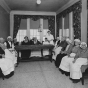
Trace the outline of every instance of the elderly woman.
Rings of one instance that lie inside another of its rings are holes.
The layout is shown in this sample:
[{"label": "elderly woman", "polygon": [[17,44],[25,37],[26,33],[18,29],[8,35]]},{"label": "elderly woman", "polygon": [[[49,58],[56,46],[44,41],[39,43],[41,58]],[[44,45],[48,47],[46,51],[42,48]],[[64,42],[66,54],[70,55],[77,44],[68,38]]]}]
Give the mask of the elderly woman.
[{"label": "elderly woman", "polygon": [[[4,76],[8,78],[9,77],[13,75],[14,73],[14,64],[12,60],[9,58],[13,58],[11,55],[11,53],[9,57],[8,58],[6,54],[8,53],[4,50],[7,50],[5,45],[4,44],[4,39],[2,38],[0,38],[0,67],[2,71],[2,72],[4,75]],[[10,51],[9,50],[9,52],[10,52]]]},{"label": "elderly woman", "polygon": [[[49,49],[43,49],[43,56],[49,55]],[[45,38],[45,42],[44,40],[43,45],[49,45],[50,44],[47,38]]]},{"label": "elderly woman", "polygon": [[60,52],[65,50],[66,46],[68,45],[66,41],[66,37],[63,37],[61,41],[58,46],[54,49],[54,53],[52,57],[56,62],[56,58],[59,53],[60,55]]},{"label": "elderly woman", "polygon": [[55,48],[57,48],[59,46],[60,42],[61,41],[59,37],[57,37],[55,44]]},{"label": "elderly woman", "polygon": [[15,52],[12,51],[14,50],[11,50],[7,49],[7,48],[4,44],[4,39],[2,38],[0,38],[0,46],[2,47],[6,47],[4,48],[5,56],[6,60],[7,58],[11,60],[13,62],[14,66],[15,66],[17,62],[17,58]]},{"label": "elderly woman", "polygon": [[66,55],[70,54],[73,47],[72,41],[68,38],[66,40],[68,44],[65,50],[60,52],[60,54],[58,54],[56,58],[55,65],[57,67],[59,67],[60,63],[62,59],[62,57],[66,56]]},{"label": "elderly woman", "polygon": [[84,42],[82,42],[80,46],[80,50],[79,50],[74,58],[73,62],[70,64],[70,78],[73,79],[73,83],[75,81],[81,80],[79,79],[82,78],[81,67],[83,65],[87,65],[88,63],[88,51],[87,44]]},{"label": "elderly woman", "polygon": [[5,45],[8,49],[12,48],[12,38],[13,37],[9,36],[7,37],[7,41],[5,41],[4,45],[5,43]]},{"label": "elderly woman", "polygon": [[62,58],[59,68],[61,72],[67,74],[68,76],[69,70],[69,64],[72,63],[73,59],[74,60],[73,56],[74,58],[76,54],[80,48],[80,40],[79,39],[75,39],[74,42],[75,45],[74,46],[72,49],[71,53],[70,53]]},{"label": "elderly woman", "polygon": [[[29,59],[31,52],[31,50],[21,50],[21,56],[22,60],[26,60]],[[21,45],[31,45],[29,40],[27,36],[25,36],[23,42],[22,40]]]}]

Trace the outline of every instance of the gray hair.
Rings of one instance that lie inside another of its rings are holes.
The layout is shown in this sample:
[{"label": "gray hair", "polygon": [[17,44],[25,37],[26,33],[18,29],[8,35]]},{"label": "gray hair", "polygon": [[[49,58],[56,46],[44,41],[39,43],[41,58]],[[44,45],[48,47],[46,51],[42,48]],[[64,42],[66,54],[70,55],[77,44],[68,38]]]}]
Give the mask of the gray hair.
[{"label": "gray hair", "polygon": [[0,38],[0,43],[4,43],[4,38]]}]

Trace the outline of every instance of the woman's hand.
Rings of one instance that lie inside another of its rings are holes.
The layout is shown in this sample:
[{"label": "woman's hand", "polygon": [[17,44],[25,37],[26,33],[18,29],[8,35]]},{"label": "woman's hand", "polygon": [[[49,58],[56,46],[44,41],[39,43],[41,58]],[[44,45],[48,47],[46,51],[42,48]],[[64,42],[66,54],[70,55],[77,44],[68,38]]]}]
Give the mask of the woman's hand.
[{"label": "woman's hand", "polygon": [[72,62],[75,63],[77,61],[75,60]]},{"label": "woman's hand", "polygon": [[68,54],[68,57],[70,57],[70,54]]}]

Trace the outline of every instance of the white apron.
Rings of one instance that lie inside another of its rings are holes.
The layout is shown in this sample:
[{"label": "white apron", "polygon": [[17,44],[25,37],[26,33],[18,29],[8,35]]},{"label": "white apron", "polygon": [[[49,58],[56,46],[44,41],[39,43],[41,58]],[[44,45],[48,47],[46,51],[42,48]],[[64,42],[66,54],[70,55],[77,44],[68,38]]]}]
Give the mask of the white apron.
[{"label": "white apron", "polygon": [[14,72],[14,65],[10,59],[3,58],[1,59],[0,60],[0,67],[2,71],[3,74],[6,75],[10,74],[13,70]]},{"label": "white apron", "polygon": [[5,49],[5,58],[8,59],[12,60],[13,64],[16,64],[17,62],[17,57],[15,57],[15,52],[12,52],[12,53],[7,49]]},{"label": "white apron", "polygon": [[82,77],[81,68],[82,65],[87,65],[87,58],[78,58],[75,63],[70,64],[70,78],[75,79],[80,79]]},{"label": "white apron", "polygon": [[67,56],[64,56],[61,61],[61,63],[59,67],[61,69],[64,71],[69,72],[69,67],[70,63],[73,63],[71,62],[75,59]]},{"label": "white apron", "polygon": [[60,54],[62,47],[59,47],[55,49],[53,54],[52,59],[56,60],[57,55]]}]

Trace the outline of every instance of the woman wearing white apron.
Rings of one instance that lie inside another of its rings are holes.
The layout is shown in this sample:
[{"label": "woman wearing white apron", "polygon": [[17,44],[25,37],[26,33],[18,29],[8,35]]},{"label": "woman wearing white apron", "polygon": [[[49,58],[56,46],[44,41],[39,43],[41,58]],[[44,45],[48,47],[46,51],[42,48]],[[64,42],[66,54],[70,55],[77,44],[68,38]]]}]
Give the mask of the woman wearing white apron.
[{"label": "woman wearing white apron", "polygon": [[79,78],[82,78],[81,67],[83,65],[87,65],[88,63],[88,51],[87,44],[84,42],[82,42],[80,46],[81,48],[77,53],[74,59],[74,60],[70,65],[70,78],[74,81],[72,82],[76,81],[76,82],[81,79]]},{"label": "woman wearing white apron", "polygon": [[67,74],[65,75],[69,75],[69,64],[73,62],[71,61],[73,61],[76,54],[80,48],[80,40],[79,39],[75,39],[74,42],[75,45],[72,50],[71,54],[68,55],[63,57],[60,64],[59,68],[61,72]]},{"label": "woman wearing white apron", "polygon": [[58,47],[54,50],[54,53],[52,57],[56,62],[56,58],[59,53],[60,55],[60,52],[65,50],[66,46],[67,46],[66,37],[63,37]]},{"label": "woman wearing white apron", "polygon": [[4,39],[2,38],[0,38],[0,51],[3,51],[4,53],[1,54],[0,61],[0,67],[2,71],[2,73],[3,73],[5,77],[10,77],[14,72],[14,65],[12,61],[13,60],[11,60],[7,58],[5,58],[5,53],[4,49],[5,51],[6,48],[4,44]]},{"label": "woman wearing white apron", "polygon": [[72,50],[73,46],[72,42],[68,37],[66,40],[68,44],[65,50],[60,52],[60,54],[58,54],[56,58],[55,65],[56,67],[60,67],[59,66],[63,57],[70,54]]},{"label": "woman wearing white apron", "polygon": [[[43,49],[43,56],[48,55],[49,55],[49,49]],[[49,45],[50,44],[47,39],[46,37],[45,40],[43,43],[43,45]]]}]

